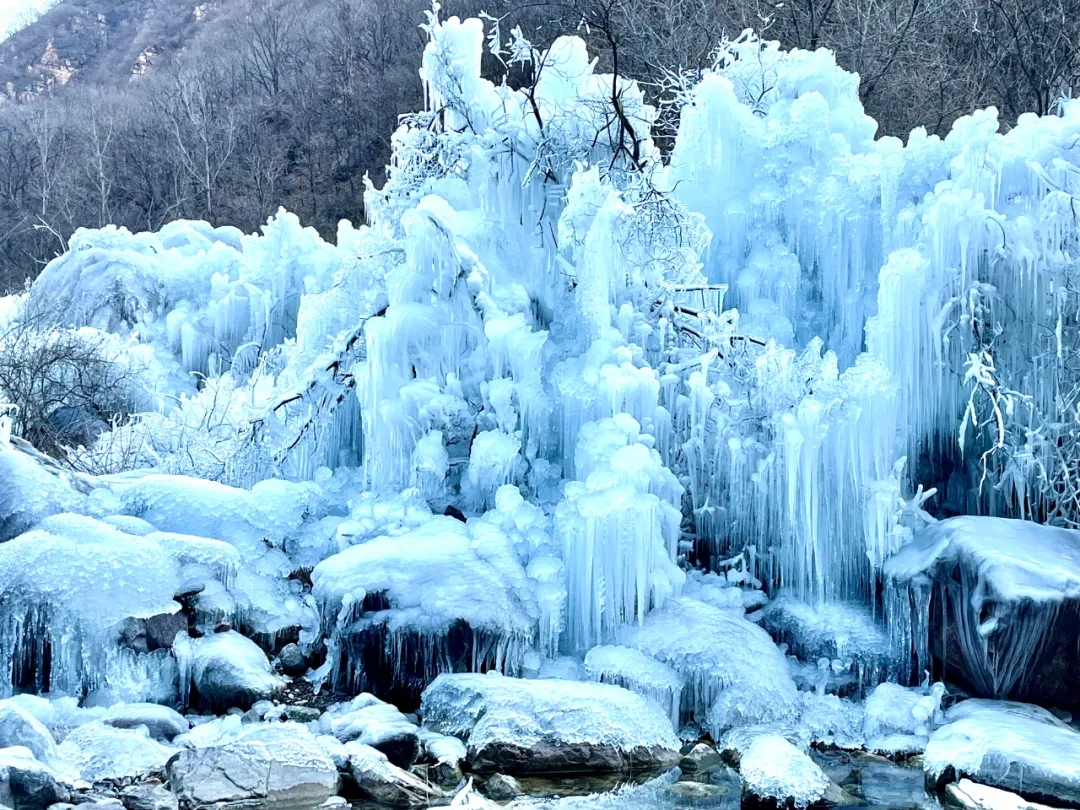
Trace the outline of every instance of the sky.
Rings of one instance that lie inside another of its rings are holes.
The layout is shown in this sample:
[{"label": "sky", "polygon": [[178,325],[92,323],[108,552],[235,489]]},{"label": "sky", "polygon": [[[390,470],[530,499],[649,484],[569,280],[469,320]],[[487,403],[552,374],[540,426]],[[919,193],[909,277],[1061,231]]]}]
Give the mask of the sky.
[{"label": "sky", "polygon": [[0,0],[0,40],[4,39],[18,22],[23,19],[26,12],[31,11],[42,11],[57,0]]}]

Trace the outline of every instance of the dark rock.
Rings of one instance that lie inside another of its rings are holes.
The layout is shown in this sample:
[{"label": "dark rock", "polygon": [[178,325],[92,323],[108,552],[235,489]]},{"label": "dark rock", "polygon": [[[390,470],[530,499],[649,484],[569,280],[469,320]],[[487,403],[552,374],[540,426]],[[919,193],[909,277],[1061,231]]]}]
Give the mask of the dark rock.
[{"label": "dark rock", "polygon": [[319,709],[311,707],[291,705],[287,705],[284,710],[284,718],[294,722],[303,723],[315,722],[319,719],[322,713]]},{"label": "dark rock", "polygon": [[192,582],[184,584],[174,595],[173,599],[178,602],[182,603],[191,599],[201,593],[205,590],[205,584],[200,582]]},{"label": "dark rock", "polygon": [[441,787],[446,788],[451,788],[457,786],[463,777],[463,773],[461,767],[460,762],[455,760],[442,760],[434,764],[427,766],[427,772],[430,780]]},{"label": "dark rock", "polygon": [[696,806],[709,806],[722,803],[723,799],[729,794],[729,790],[726,786],[689,781],[680,781],[668,787],[667,792],[681,804]]},{"label": "dark rock", "polygon": [[502,774],[495,774],[486,780],[483,787],[487,797],[495,801],[509,801],[522,795],[524,791],[518,781],[512,777]]},{"label": "dark rock", "polygon": [[214,633],[226,633],[231,632],[232,628],[231,624],[227,621],[221,621],[216,623],[214,627]]},{"label": "dark rock", "polygon": [[403,724],[387,725],[384,729],[377,726],[365,731],[359,738],[361,742],[385,754],[391,763],[400,768],[406,769],[416,761],[420,753],[420,744],[417,729]]},{"label": "dark rock", "polygon": [[464,523],[468,520],[462,511],[452,505],[448,505],[445,509],[443,514]]},{"label": "dark rock", "polygon": [[278,657],[278,661],[282,672],[289,677],[298,677],[304,675],[308,669],[308,663],[306,658],[297,644],[288,644],[281,651]]},{"label": "dark rock", "polygon": [[700,773],[722,764],[721,756],[713,747],[703,743],[699,743],[680,758],[679,767],[685,773]]},{"label": "dark rock", "polygon": [[188,619],[182,612],[170,614],[161,614],[150,617],[144,621],[146,646],[149,652],[161,649],[171,649],[177,635],[188,629]]},{"label": "dark rock", "polygon": [[470,752],[470,767],[477,773],[507,772],[517,774],[594,772],[634,771],[669,768],[678,764],[678,753],[662,747],[638,747],[623,749],[608,745],[583,743],[562,744],[543,741],[530,747],[508,742],[495,742]]},{"label": "dark rock", "polygon": [[126,810],[178,810],[178,800],[172,792],[160,785],[146,784],[142,785],[134,785],[124,789],[121,793],[120,799]]},{"label": "dark rock", "polygon": [[0,750],[0,803],[8,806],[15,810],[44,810],[53,804],[69,802],[71,797],[67,788],[60,783],[50,769],[36,760],[27,748],[13,747]]},{"label": "dark rock", "polygon": [[351,741],[345,746],[349,753],[350,772],[361,794],[378,802],[395,807],[429,806],[443,798],[441,790],[415,775],[390,763],[386,756],[372,747]]}]

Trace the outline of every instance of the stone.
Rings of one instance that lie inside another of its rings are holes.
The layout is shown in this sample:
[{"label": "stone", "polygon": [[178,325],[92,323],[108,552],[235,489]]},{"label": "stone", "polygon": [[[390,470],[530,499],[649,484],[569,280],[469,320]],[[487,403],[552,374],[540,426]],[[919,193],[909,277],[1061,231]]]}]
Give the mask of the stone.
[{"label": "stone", "polygon": [[222,802],[260,802],[297,808],[315,808],[337,793],[339,785],[338,770],[314,736],[305,727],[292,724],[272,724],[220,746],[182,751],[168,761],[167,768],[169,782],[176,794],[181,807],[189,809]]},{"label": "stone", "polygon": [[428,774],[430,779],[442,788],[452,788],[457,786],[463,777],[463,772],[461,766],[460,760],[442,760],[434,764],[428,765]]},{"label": "stone", "polygon": [[102,780],[132,778],[160,770],[176,750],[152,739],[144,726],[130,729],[118,728],[96,721],[78,727],[68,735],[58,748],[60,758],[76,768],[84,781],[94,783]]},{"label": "stone", "polygon": [[701,773],[722,764],[721,755],[711,746],[704,743],[699,743],[683,756],[679,763],[679,769],[685,773]]},{"label": "stone", "polygon": [[283,715],[283,719],[287,719],[299,723],[317,722],[323,712],[315,708],[302,706],[288,705],[284,708]]},{"label": "stone", "polygon": [[361,743],[370,746],[385,754],[390,762],[400,768],[407,769],[416,761],[420,753],[420,744],[418,730],[415,726],[403,723],[384,725],[376,724],[366,729],[356,740]]},{"label": "stone", "polygon": [[120,799],[126,810],[178,810],[178,801],[176,796],[162,785],[146,784],[128,786],[121,792]]},{"label": "stone", "polygon": [[805,807],[821,803],[832,782],[807,754],[795,747],[787,740],[777,734],[763,734],[755,739],[742,753],[740,767],[743,784],[744,803],[768,807],[782,807],[786,806]]},{"label": "stone", "polygon": [[52,734],[40,721],[28,712],[13,699],[0,700],[0,748],[7,748],[17,746],[28,748],[36,759],[45,763],[53,762],[57,753],[56,744]]},{"label": "stone", "polygon": [[351,773],[358,788],[363,795],[375,801],[395,807],[427,806],[444,798],[440,789],[423,781],[415,775],[392,764],[384,753],[358,742],[350,742],[345,746],[349,753],[349,764]]},{"label": "stone", "polygon": [[177,636],[188,629],[188,617],[181,612],[160,614],[147,618],[144,623],[146,644],[147,650],[151,652],[160,649],[171,649]]},{"label": "stone", "polygon": [[667,793],[674,797],[679,803],[694,806],[711,806],[719,803],[729,792],[727,787],[723,786],[690,781],[679,781],[667,787]]},{"label": "stone", "polygon": [[519,782],[512,777],[502,774],[495,774],[487,778],[483,786],[483,790],[487,797],[495,801],[509,801],[522,795],[524,792]]},{"label": "stone", "polygon": [[421,712],[427,729],[464,738],[471,770],[478,773],[505,773],[515,775],[549,772],[567,773],[576,771],[607,772],[672,767],[679,761],[679,744],[669,718],[659,706],[626,689],[614,685],[556,680],[525,680],[490,674],[443,674],[424,691]]},{"label": "stone", "polygon": [[171,741],[177,736],[190,730],[190,722],[182,715],[168,707],[150,703],[138,703],[136,704],[123,704],[112,707],[100,718],[102,722],[115,728],[130,729],[145,726],[152,738],[160,741]]},{"label": "stone", "polygon": [[[229,630],[194,639],[188,634],[178,635],[173,649],[180,667],[182,680],[189,678],[203,703],[211,707],[228,707],[241,713],[257,701],[270,698],[285,682],[277,674],[264,653],[254,642],[234,631]],[[182,698],[187,696],[187,683],[182,683]]]},{"label": "stone", "polygon": [[283,648],[278,656],[278,662],[283,673],[290,677],[299,677],[305,674],[309,667],[306,658],[296,643],[290,643]]},{"label": "stone", "polygon": [[28,748],[21,746],[0,749],[0,803],[15,810],[43,810],[56,803],[68,802],[71,798],[69,792],[49,767],[36,760]]}]

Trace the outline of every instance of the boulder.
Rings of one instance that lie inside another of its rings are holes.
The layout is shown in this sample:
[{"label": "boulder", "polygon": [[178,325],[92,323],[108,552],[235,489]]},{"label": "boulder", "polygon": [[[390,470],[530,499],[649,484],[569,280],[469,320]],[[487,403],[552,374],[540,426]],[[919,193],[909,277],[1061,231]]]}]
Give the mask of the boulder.
[{"label": "boulder", "polygon": [[420,752],[419,728],[395,707],[365,692],[350,701],[333,705],[320,718],[320,728],[342,742],[358,741],[384,752],[391,762],[401,768],[407,768],[415,762]]},{"label": "boulder", "polygon": [[685,773],[701,773],[722,764],[721,755],[711,746],[704,743],[698,743],[679,760],[679,769]]},{"label": "boulder", "polygon": [[314,736],[304,727],[291,724],[274,724],[220,746],[182,751],[167,762],[168,779],[182,808],[194,808],[217,803],[258,802],[292,808],[315,808],[337,793],[339,778],[337,767]]},{"label": "boulder", "polygon": [[190,729],[190,722],[183,716],[169,707],[148,703],[122,704],[108,709],[101,717],[102,722],[113,727],[125,729],[133,729],[141,726],[146,727],[151,737],[159,741],[171,741]]},{"label": "boulder", "polygon": [[1080,806],[1080,734],[1047,711],[1031,705],[1003,701],[969,700],[955,705],[945,713],[945,724],[933,732],[926,747],[924,768],[929,782],[939,787],[964,778],[1017,794],[1027,800],[1055,805]]},{"label": "boulder", "polygon": [[375,801],[395,807],[427,806],[443,798],[442,791],[420,779],[415,775],[392,764],[385,754],[369,746],[356,742],[351,742],[346,745],[349,755],[350,770],[357,787],[363,795]]},{"label": "boulder", "polygon": [[19,745],[30,750],[35,758],[44,763],[50,763],[55,759],[57,751],[55,741],[50,731],[36,718],[14,700],[0,700],[0,748],[7,748]]},{"label": "boulder", "polygon": [[127,786],[121,793],[120,800],[126,810],[178,810],[178,800],[172,792],[159,784],[143,784]]},{"label": "boulder", "polygon": [[283,648],[278,656],[278,661],[282,672],[289,677],[299,677],[305,674],[309,668],[306,658],[296,643],[290,643]]},{"label": "boulder", "polygon": [[757,737],[741,754],[740,771],[743,781],[744,803],[782,807],[790,805],[801,808],[820,803],[833,783],[807,754],[795,747],[787,740],[777,734],[768,734]]},{"label": "boulder", "polygon": [[495,801],[509,801],[523,795],[524,791],[518,781],[512,777],[502,774],[494,774],[485,781],[483,788],[487,797]]},{"label": "boulder", "polygon": [[37,760],[28,748],[19,746],[0,749],[0,804],[16,810],[44,810],[53,804],[69,801],[70,797],[68,790],[59,780],[51,769]]},{"label": "boulder", "polygon": [[457,738],[437,733],[423,728],[420,733],[423,759],[428,763],[428,773],[430,778],[442,787],[456,787],[461,781],[463,774],[461,763],[467,758],[467,751],[463,742]]},{"label": "boulder", "polygon": [[267,699],[284,685],[284,680],[277,674],[265,654],[255,643],[232,630],[192,639],[188,634],[178,635],[173,649],[180,667],[181,697],[186,700],[189,686],[193,686],[204,705],[212,707],[249,707],[257,701]]},{"label": "boulder", "polygon": [[521,680],[493,674],[441,674],[423,693],[422,710],[425,726],[437,732],[457,736],[465,740],[471,769],[476,772],[520,774],[553,772],[638,770],[671,766],[677,763],[679,743],[673,732],[669,716],[659,706],[626,689],[614,685],[553,680]]}]

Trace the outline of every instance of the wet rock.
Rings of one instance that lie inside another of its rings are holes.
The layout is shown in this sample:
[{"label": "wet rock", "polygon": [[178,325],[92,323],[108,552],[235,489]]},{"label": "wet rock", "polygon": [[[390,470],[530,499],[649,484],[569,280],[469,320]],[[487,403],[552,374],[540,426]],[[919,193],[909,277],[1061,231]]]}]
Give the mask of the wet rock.
[{"label": "wet rock", "polygon": [[195,639],[186,634],[177,637],[174,649],[182,671],[190,671],[192,684],[204,703],[212,707],[228,706],[241,713],[257,701],[269,698],[283,685],[282,679],[277,675],[265,654],[254,642],[233,631],[226,631]]},{"label": "wet rock", "polygon": [[221,802],[263,802],[287,805],[291,808],[310,808],[318,806],[337,793],[339,782],[338,770],[313,735],[303,727],[288,727],[275,724],[254,734],[220,746],[182,751],[169,761],[167,767],[168,778],[182,808],[194,808]]},{"label": "wet rock", "polygon": [[283,648],[278,656],[278,661],[282,672],[289,677],[299,677],[305,674],[309,668],[307,660],[297,644],[291,643]]},{"label": "wet rock", "polygon": [[101,718],[102,722],[115,728],[132,729],[141,726],[146,727],[151,737],[160,741],[171,741],[177,736],[190,730],[190,721],[174,710],[162,705],[147,703],[133,704],[120,705],[110,708]]},{"label": "wet rock", "polygon": [[420,779],[415,775],[392,764],[384,754],[369,746],[356,742],[351,742],[346,745],[349,755],[350,771],[360,792],[368,798],[395,807],[427,806],[443,797],[442,791]]},{"label": "wet rock", "polygon": [[147,651],[151,652],[161,649],[171,649],[177,635],[188,630],[188,617],[182,613],[176,613],[155,615],[144,620],[145,637]]},{"label": "wet rock", "polygon": [[495,801],[509,801],[522,795],[524,792],[519,782],[512,777],[502,774],[495,774],[486,780],[483,787],[487,797]]},{"label": "wet rock", "polygon": [[365,730],[358,738],[358,742],[372,747],[386,755],[389,761],[398,767],[406,769],[416,761],[420,752],[418,729],[414,726],[403,724],[392,724],[390,725],[376,725]]},{"label": "wet rock", "polygon": [[679,763],[679,768],[685,773],[701,773],[722,764],[721,756],[713,747],[703,743],[699,743],[683,756]]},{"label": "wet rock", "polygon": [[36,759],[28,748],[19,746],[0,749],[0,803],[15,810],[43,810],[56,803],[68,802],[70,798],[68,790],[58,779],[54,772]]},{"label": "wet rock", "polygon": [[302,706],[289,705],[283,708],[282,718],[301,723],[306,723],[318,721],[322,713],[321,711],[315,708]]},{"label": "wet rock", "polygon": [[178,801],[175,795],[162,785],[144,784],[130,786],[121,791],[120,800],[126,810],[178,810]]},{"label": "wet rock", "polygon": [[680,804],[706,806],[717,804],[729,793],[728,788],[723,786],[690,781],[679,781],[668,787],[666,792],[676,799]]}]

